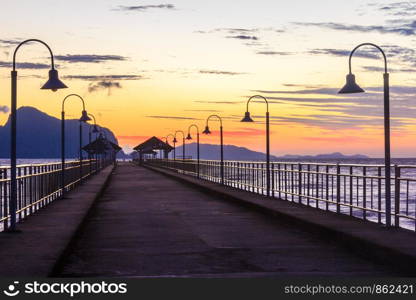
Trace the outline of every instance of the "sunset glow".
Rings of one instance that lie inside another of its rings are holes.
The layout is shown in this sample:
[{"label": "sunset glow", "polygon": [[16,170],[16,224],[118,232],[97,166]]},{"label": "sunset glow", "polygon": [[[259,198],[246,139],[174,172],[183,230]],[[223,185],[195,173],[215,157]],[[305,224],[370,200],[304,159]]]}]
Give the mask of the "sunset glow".
[{"label": "sunset glow", "polygon": [[[255,123],[240,123],[248,96],[260,94],[270,99],[271,151],[273,155],[341,152],[345,154],[361,153],[374,157],[383,157],[382,57],[372,48],[362,48],[353,59],[352,68],[360,86],[366,90],[365,94],[340,95],[336,92],[343,86],[348,69],[348,54],[355,46],[365,41],[379,44],[386,52],[390,68],[392,132],[392,157],[413,157],[415,152],[416,114],[416,80],[414,69],[416,65],[416,26],[412,13],[416,12],[416,4],[409,2],[387,1],[296,0],[292,1],[201,1],[177,0],[167,3],[155,1],[109,0],[37,1],[21,0],[3,2],[0,12],[3,28],[0,40],[0,103],[2,110],[0,122],[5,123],[8,117],[7,109],[10,105],[10,74],[13,51],[18,42],[30,38],[38,38],[47,42],[53,50],[61,78],[70,88],[53,93],[38,89],[46,80],[49,67],[48,53],[39,45],[31,44],[21,49],[18,56],[19,87],[18,106],[33,106],[46,113],[59,118],[62,100],[69,92],[84,96],[88,112],[95,115],[99,124],[113,130],[125,152],[151,136],[163,137],[178,130],[187,131],[189,125],[195,123],[203,130],[207,116],[214,113],[224,117],[224,143],[242,146],[258,151],[265,151],[265,103],[254,101],[249,106]],[[201,143],[219,143],[219,124],[214,119],[210,122],[211,136],[201,136]],[[67,103],[67,119],[79,116],[79,102]],[[9,12],[19,10],[19,17]]]}]

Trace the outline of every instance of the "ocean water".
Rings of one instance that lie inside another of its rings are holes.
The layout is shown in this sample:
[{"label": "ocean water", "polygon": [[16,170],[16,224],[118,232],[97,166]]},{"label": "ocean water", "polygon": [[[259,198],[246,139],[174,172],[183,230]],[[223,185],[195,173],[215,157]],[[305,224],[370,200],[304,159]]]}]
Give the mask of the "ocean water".
[{"label": "ocean water", "polygon": [[[60,162],[61,161],[60,157],[59,159],[17,159],[17,164],[20,165],[21,165],[42,164]],[[10,159],[0,159],[0,166],[9,166],[10,164]],[[76,160],[74,159],[68,159],[66,160],[71,161]]]}]

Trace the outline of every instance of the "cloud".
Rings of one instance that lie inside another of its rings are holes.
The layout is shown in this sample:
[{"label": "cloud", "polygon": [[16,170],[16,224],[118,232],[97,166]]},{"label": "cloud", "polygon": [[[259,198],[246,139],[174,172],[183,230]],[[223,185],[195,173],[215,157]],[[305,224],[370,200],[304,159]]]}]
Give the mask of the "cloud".
[{"label": "cloud", "polygon": [[183,111],[196,112],[221,112],[221,110],[204,109],[192,109],[190,110],[185,110]]},{"label": "cloud", "polygon": [[257,48],[257,54],[264,55],[288,55],[289,53],[282,52],[272,51],[268,43],[264,42],[259,42],[260,38],[259,35],[268,32],[279,33],[283,33],[287,30],[272,27],[262,28],[226,28],[217,28],[210,30],[199,30],[194,32],[196,33],[205,34],[222,33],[224,38],[240,40],[244,46]]},{"label": "cloud", "polygon": [[357,32],[363,33],[370,32],[376,32],[384,34],[387,33],[400,34],[398,35],[410,36],[415,35],[416,21],[397,25],[383,25],[385,26],[377,25],[369,25],[371,26],[363,25],[358,25],[346,24],[330,22],[316,22],[318,23],[310,22],[294,22],[293,24],[300,26],[304,26],[308,27],[312,26],[340,31]]},{"label": "cloud", "polygon": [[395,2],[388,4],[383,4],[379,6],[379,10],[386,13],[388,15],[399,16],[403,17],[410,16],[414,16],[416,12],[416,3],[411,1],[401,1],[399,2]]},{"label": "cloud", "polygon": [[0,44],[7,47],[14,46],[19,44],[23,41],[20,40],[6,39],[0,39]]},{"label": "cloud", "polygon": [[228,104],[232,105],[242,103],[245,101],[209,101],[201,100],[197,100],[193,102],[197,103],[214,104]]},{"label": "cloud", "polygon": [[227,36],[226,38],[232,39],[249,40],[258,40],[260,39],[256,36],[242,35],[235,35],[233,36]]},{"label": "cloud", "polygon": [[162,119],[168,119],[185,120],[199,120],[199,119],[191,117],[172,116],[165,116],[153,115],[151,116],[146,116],[147,118]]},{"label": "cloud", "polygon": [[55,58],[57,60],[73,63],[99,63],[109,61],[123,61],[127,60],[127,58],[122,56],[116,55],[97,55],[79,54],[73,55],[67,54],[65,55],[56,55]]},{"label": "cloud", "polygon": [[[415,72],[415,69],[409,68],[389,68],[388,72],[401,73],[411,73]],[[362,69],[364,69],[366,71],[383,72],[384,72],[384,67],[368,66],[363,66]]]},{"label": "cloud", "polygon": [[[327,55],[338,56],[342,57],[347,56],[347,58],[350,54],[352,49],[350,50],[344,50],[329,48],[325,48],[321,49],[313,49],[308,51],[307,53],[310,54],[322,54]],[[353,56],[363,58],[376,59],[380,58],[381,53],[379,56],[377,52],[372,49],[361,49],[353,54],[355,55]]]},{"label": "cloud", "polygon": [[4,113],[8,113],[9,111],[9,107],[7,106],[0,105],[0,112]]},{"label": "cloud", "polygon": [[256,54],[263,55],[280,55],[282,56],[294,54],[290,52],[278,51],[259,51],[257,52],[256,53]]},{"label": "cloud", "polygon": [[[225,133],[226,136],[236,137],[243,136],[264,136],[265,134],[265,130],[261,129],[249,128],[242,128],[238,130],[227,130]],[[239,116],[240,118],[242,117],[240,116]]]},{"label": "cloud", "polygon": [[[408,66],[416,66],[416,50],[412,48],[403,47],[395,45],[381,45],[380,47],[382,48],[389,60],[393,59],[397,63]],[[318,48],[307,51],[308,54],[319,54],[337,56],[344,57],[348,57],[353,49],[347,50],[343,49],[325,48]],[[358,57],[372,59],[382,59],[380,52],[375,48],[367,46],[359,49],[354,53],[354,57]],[[402,68],[403,70],[406,68]]]},{"label": "cloud", "polygon": [[252,90],[252,91],[257,93],[272,94],[310,94],[331,95],[335,95],[340,90],[337,88],[310,88],[308,89],[288,90]]},{"label": "cloud", "polygon": [[[16,63],[16,68],[19,69],[49,69],[51,68],[50,64],[36,63],[23,62],[21,63]],[[0,61],[0,68],[12,68],[12,63],[8,62],[4,62]]]},{"label": "cloud", "polygon": [[287,84],[283,84],[283,86],[288,87],[301,87],[307,89],[316,88],[320,88],[324,86],[322,85],[317,85],[301,84],[285,83]]},{"label": "cloud", "polygon": [[202,74],[220,75],[228,75],[232,76],[239,75],[243,75],[247,73],[235,72],[230,71],[212,70],[200,70],[199,73]]},{"label": "cloud", "polygon": [[342,136],[338,137],[334,136],[322,137],[300,137],[304,140],[316,142],[330,142],[345,143],[349,143],[357,141],[363,141],[363,137],[361,136],[354,136],[348,135],[350,136]]},{"label": "cloud", "polygon": [[229,35],[251,35],[258,32],[269,31],[275,32],[278,33],[282,33],[286,31],[283,29],[278,29],[273,27],[261,28],[239,28],[225,27],[223,28],[216,28],[208,31],[202,30],[195,31],[195,33],[207,34],[211,33],[222,32],[226,33]]},{"label": "cloud", "polygon": [[92,83],[89,84],[88,88],[88,92],[91,93],[101,90],[106,90],[108,91],[108,95],[111,95],[111,90],[115,88],[119,89],[123,87],[121,85],[119,82],[104,80],[105,81],[100,81]]},{"label": "cloud", "polygon": [[150,9],[161,9],[174,10],[175,8],[176,7],[172,4],[161,4],[157,5],[148,5],[130,6],[119,6],[119,9],[117,10],[128,11],[133,11],[142,12],[146,11]]},{"label": "cloud", "polygon": [[123,80],[137,80],[148,79],[140,75],[68,75],[63,77],[63,78],[68,79],[72,79],[90,81],[94,81]]},{"label": "cloud", "polygon": [[[313,88],[306,88],[294,90],[277,90],[273,91],[255,90],[264,94],[269,93],[268,100],[271,105],[275,104],[284,105],[292,112],[301,111],[308,107],[310,112],[306,115],[297,114],[293,113],[288,116],[272,116],[271,120],[276,124],[282,125],[293,124],[337,130],[345,128],[353,129],[370,128],[381,128],[383,124],[383,101],[382,86],[377,86],[363,87],[367,93],[341,96],[337,94],[339,88],[318,87],[310,86]],[[390,88],[391,100],[391,117],[392,129],[402,129],[410,125],[415,126],[416,105],[414,102],[414,96],[416,93],[416,87],[410,86],[399,86],[395,85]],[[288,85],[292,87],[303,87],[300,84]],[[252,118],[265,118],[260,115]]]}]

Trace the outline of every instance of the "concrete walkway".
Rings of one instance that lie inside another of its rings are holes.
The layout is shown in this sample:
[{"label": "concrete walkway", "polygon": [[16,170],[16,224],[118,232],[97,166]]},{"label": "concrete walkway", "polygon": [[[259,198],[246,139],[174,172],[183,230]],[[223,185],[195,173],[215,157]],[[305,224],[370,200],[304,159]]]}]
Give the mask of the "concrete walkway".
[{"label": "concrete walkway", "polygon": [[333,275],[360,276],[389,276],[396,275],[386,266],[373,263],[356,256],[343,247],[283,222],[199,191],[155,172],[129,164],[120,164],[115,171],[105,192],[96,203],[74,242],[57,275],[62,276],[105,276],[138,277],[164,276],[241,277],[306,275],[324,276]]},{"label": "concrete walkway", "polygon": [[0,255],[1,259],[0,274],[1,277],[11,277],[15,276],[28,277],[46,277],[51,275],[58,262],[64,254],[76,232],[87,215],[90,208],[95,200],[103,189],[111,174],[114,166],[109,166],[97,174],[86,180],[83,185],[78,186],[73,190],[67,193],[65,199],[57,199],[16,225],[21,232],[17,233],[10,233],[4,232],[0,233]]}]

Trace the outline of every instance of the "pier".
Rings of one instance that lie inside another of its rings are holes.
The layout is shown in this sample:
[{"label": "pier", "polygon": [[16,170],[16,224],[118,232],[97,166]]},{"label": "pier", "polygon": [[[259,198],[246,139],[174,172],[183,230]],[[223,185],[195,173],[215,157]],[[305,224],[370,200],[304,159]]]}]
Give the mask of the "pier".
[{"label": "pier", "polygon": [[276,277],[306,275],[329,276],[335,275],[356,276],[414,276],[416,272],[416,237],[413,231],[396,227],[389,227],[367,220],[289,201],[283,197],[271,197],[239,187],[228,186],[212,180],[207,180],[169,165],[179,161],[149,160],[140,165],[136,162],[126,162],[108,166],[68,193],[68,199],[57,199],[17,224],[22,233],[0,235],[3,246],[0,255],[11,258],[3,262],[2,276],[13,275],[69,277]]}]

